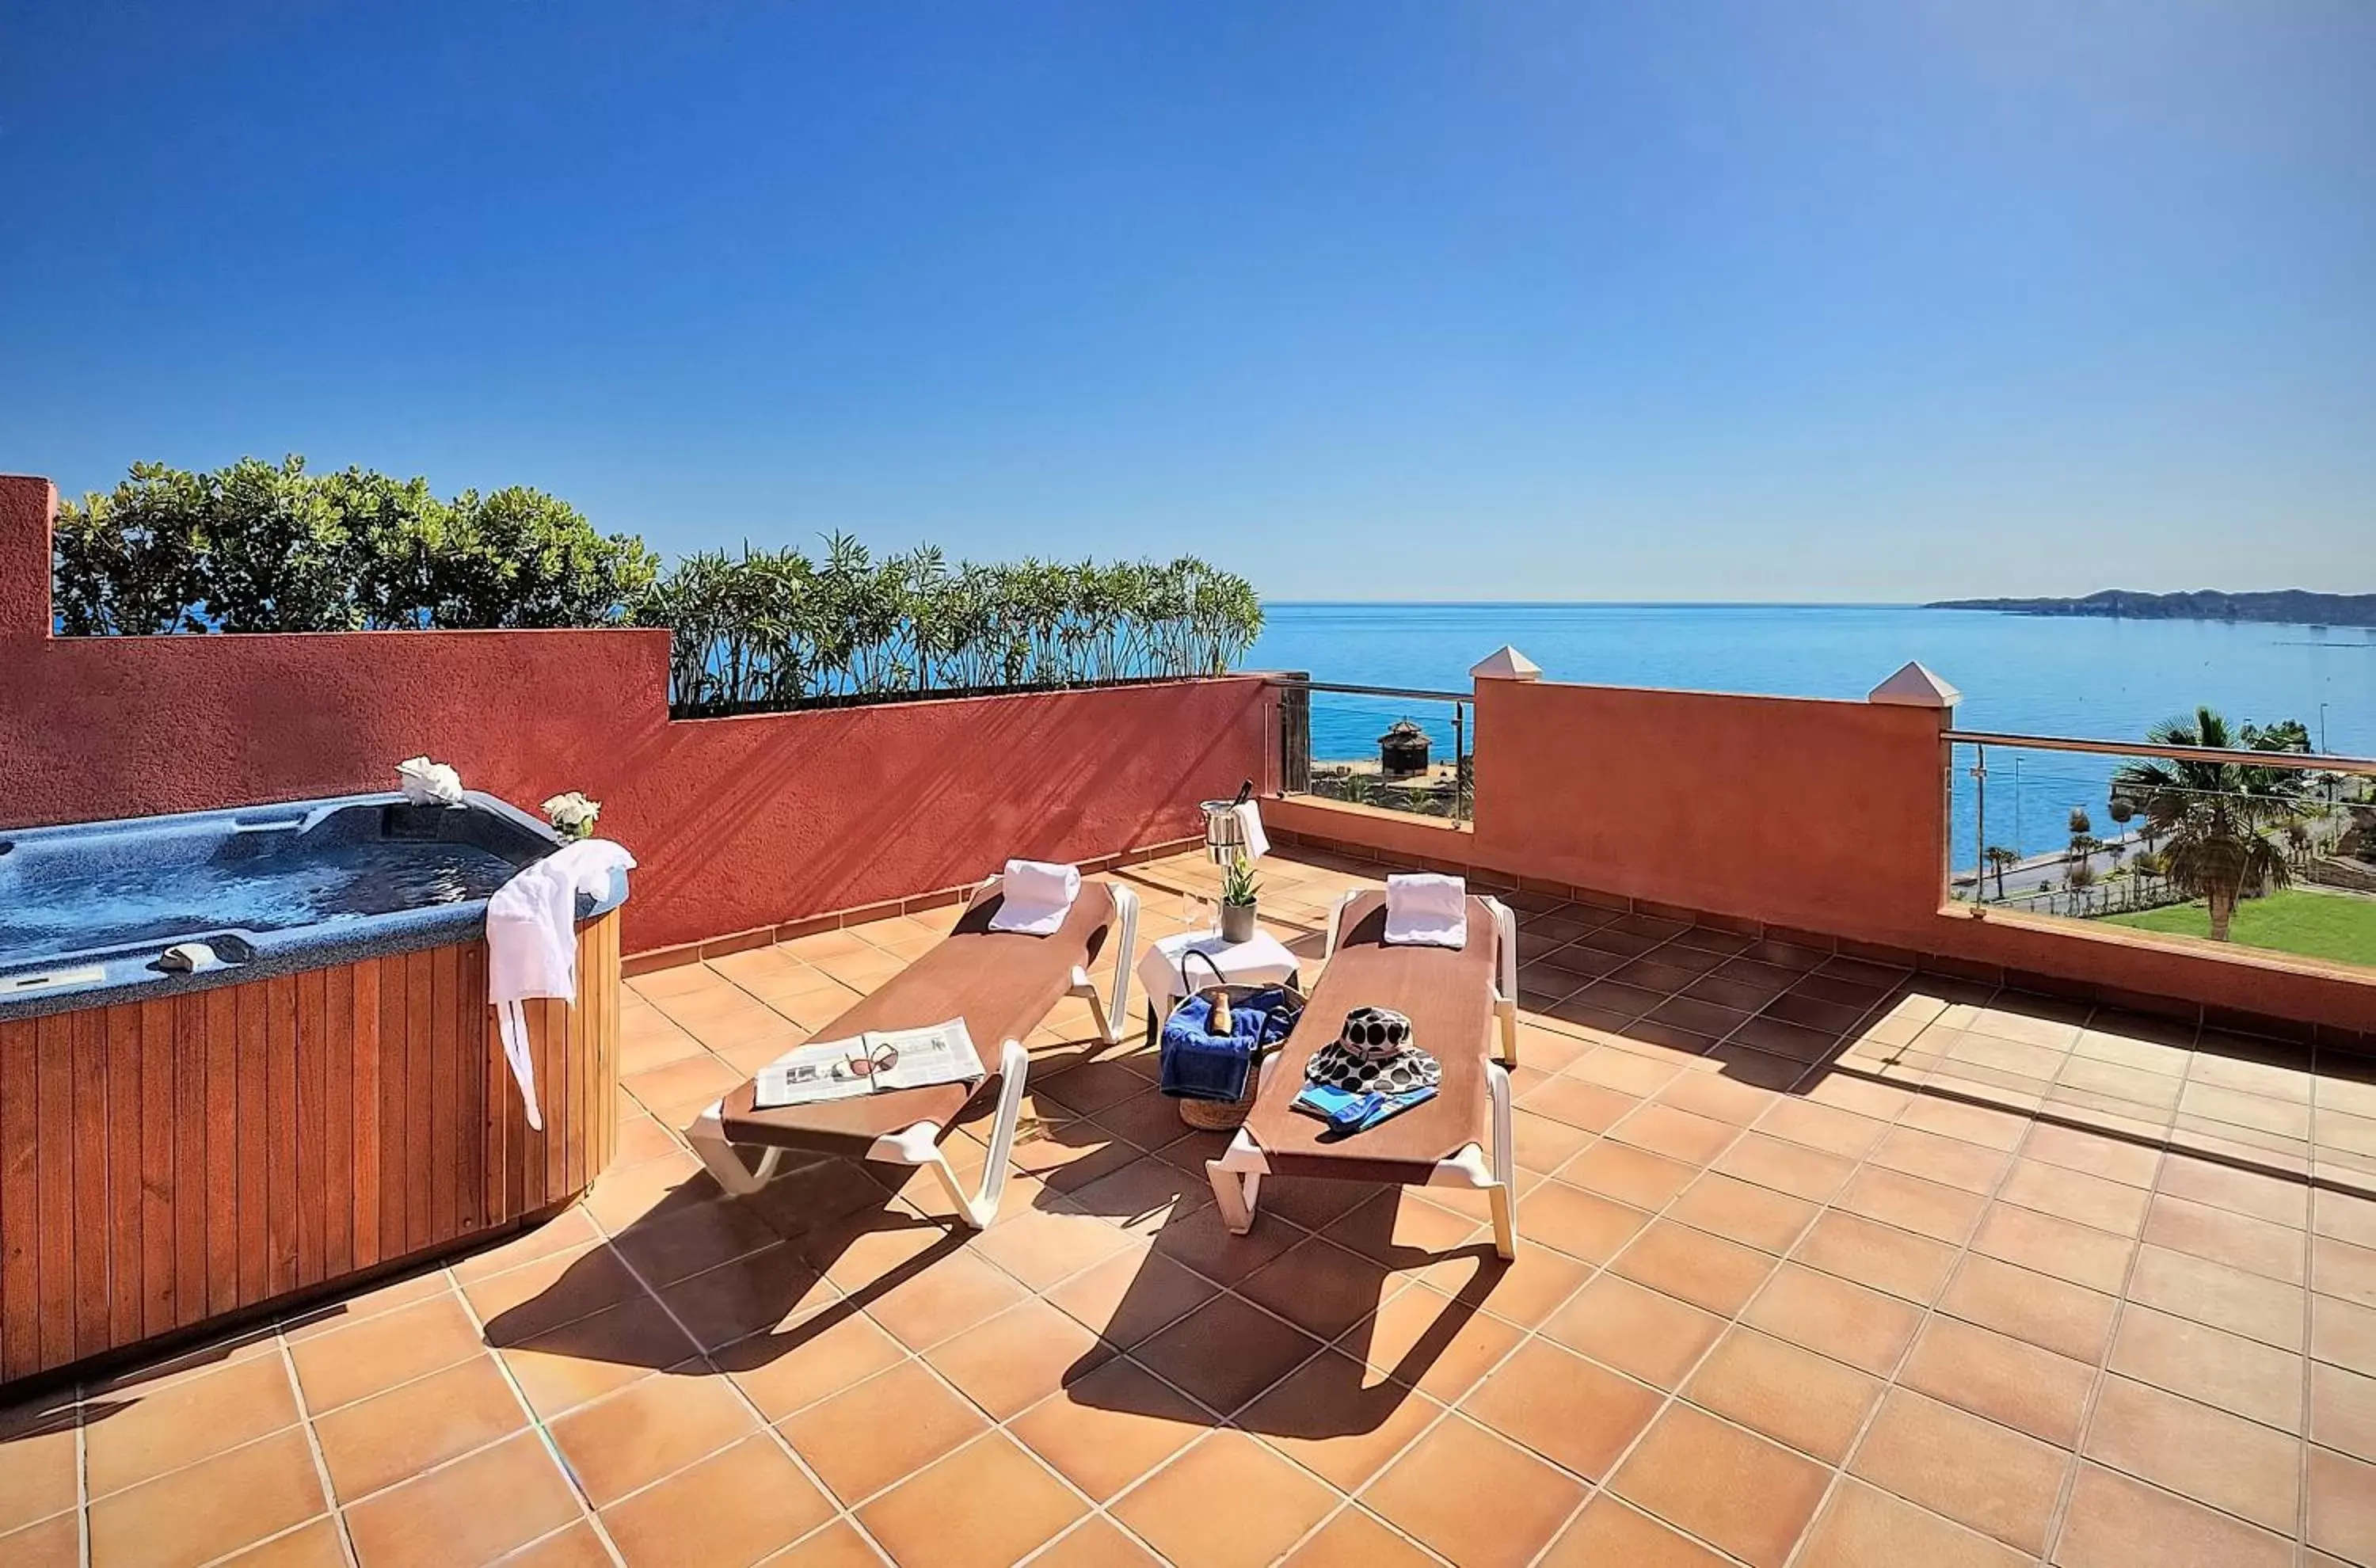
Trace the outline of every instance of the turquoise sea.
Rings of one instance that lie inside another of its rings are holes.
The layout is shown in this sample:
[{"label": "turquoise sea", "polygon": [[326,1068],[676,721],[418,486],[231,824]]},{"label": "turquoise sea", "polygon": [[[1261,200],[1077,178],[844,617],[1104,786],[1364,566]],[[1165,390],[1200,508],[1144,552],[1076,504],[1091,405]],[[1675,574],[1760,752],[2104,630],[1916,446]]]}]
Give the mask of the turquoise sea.
[{"label": "turquoise sea", "polygon": [[[1542,666],[1546,679],[1596,683],[1857,699],[1909,659],[1925,663],[1964,692],[1960,728],[2113,740],[2140,738],[2152,722],[2207,703],[2238,723],[2299,719],[2334,754],[2376,755],[2376,636],[2356,627],[2026,616],[1885,605],[1272,603],[1248,668],[1305,670],[1316,681],[1463,691],[1469,665],[1508,642]],[[2012,759],[1991,754],[1988,838],[2035,854],[2059,846],[2072,805],[2087,806],[2100,836],[2110,831],[2103,809],[2112,760],[2034,752],[2021,754],[2017,784]],[[1408,713],[1450,754],[1450,710],[1443,704],[1314,694],[1313,750],[1317,758],[1372,756],[1384,725]],[[1970,781],[1957,778],[1956,864],[1971,862],[1974,827]]]}]

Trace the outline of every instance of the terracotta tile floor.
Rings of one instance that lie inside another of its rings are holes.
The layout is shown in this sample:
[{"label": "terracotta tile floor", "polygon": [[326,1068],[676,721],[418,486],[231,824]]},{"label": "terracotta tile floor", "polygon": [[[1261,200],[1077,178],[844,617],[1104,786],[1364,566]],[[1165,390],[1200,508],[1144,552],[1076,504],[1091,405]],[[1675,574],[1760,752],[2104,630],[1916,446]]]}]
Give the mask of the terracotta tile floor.
[{"label": "terracotta tile floor", "polygon": [[[926,949],[950,917],[894,919],[636,979],[626,1008],[622,1157],[584,1204],[514,1242],[169,1364],[0,1412],[0,1563],[653,1562],[1683,1564],[2376,1564],[2376,1073],[2288,1047],[1923,977],[1775,942],[1520,896],[1526,1025],[1516,1085],[1522,1259],[1493,1259],[1481,1205],[1448,1194],[1272,1182],[1253,1236],[1226,1235],[1201,1170],[1221,1142],[1181,1124],[1137,1039],[1100,1049],[1075,1003],[1033,1036],[1032,1104],[1003,1218],[979,1236],[952,1230],[926,1178],[828,1161],[737,1204],[718,1194],[672,1133],[701,1103]],[[1281,855],[1265,863],[1265,921],[1315,960],[1327,898],[1376,869]],[[1210,888],[1211,868],[1188,859],[1139,867],[1144,939],[1182,928],[1182,890]],[[952,1148],[969,1171],[986,1151],[962,1131]]]}]

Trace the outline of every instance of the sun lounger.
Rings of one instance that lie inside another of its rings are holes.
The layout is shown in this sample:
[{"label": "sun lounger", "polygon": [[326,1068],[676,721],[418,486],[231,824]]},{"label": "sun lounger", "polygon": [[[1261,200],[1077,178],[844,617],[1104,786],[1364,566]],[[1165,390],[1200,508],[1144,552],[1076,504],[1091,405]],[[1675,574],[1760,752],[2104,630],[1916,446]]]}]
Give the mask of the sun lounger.
[{"label": "sun lounger", "polygon": [[[887,1091],[854,1099],[765,1110],[754,1107],[754,1083],[747,1082],[701,1112],[687,1138],[721,1186],[735,1195],[754,1193],[773,1176],[786,1150],[927,1167],[934,1171],[968,1224],[986,1227],[999,1207],[1024,1091],[1028,1056],[1021,1040],[1068,994],[1089,1001],[1100,1039],[1112,1044],[1124,1011],[1137,909],[1136,894],[1120,883],[1085,882],[1062,927],[1051,936],[1037,936],[988,930],[1002,899],[995,875],[977,889],[950,935],[814,1035],[823,1041],[962,1018],[990,1073],[980,1081]],[[988,1161],[979,1192],[968,1194],[939,1146],[953,1127],[994,1097]],[[1101,999],[1087,972],[1103,954],[1113,962],[1111,1000]],[[747,1163],[738,1147],[760,1151],[756,1165]]]},{"label": "sun lounger", "polygon": [[[1513,1123],[1509,1065],[1516,1057],[1515,918],[1499,900],[1471,896],[1467,902],[1467,941],[1461,949],[1384,944],[1385,895],[1372,892],[1344,895],[1331,911],[1326,962],[1297,1031],[1265,1063],[1255,1105],[1227,1151],[1206,1164],[1226,1226],[1239,1235],[1251,1229],[1263,1175],[1468,1188],[1488,1193],[1498,1251],[1504,1259],[1515,1255]],[[1358,1134],[1338,1137],[1320,1120],[1292,1109],[1312,1051],[1329,1043],[1345,1014],[1360,1005],[1394,1009],[1411,1019],[1413,1041],[1437,1057],[1443,1073],[1436,1098]],[[1488,1058],[1498,1032],[1501,1061]]]}]

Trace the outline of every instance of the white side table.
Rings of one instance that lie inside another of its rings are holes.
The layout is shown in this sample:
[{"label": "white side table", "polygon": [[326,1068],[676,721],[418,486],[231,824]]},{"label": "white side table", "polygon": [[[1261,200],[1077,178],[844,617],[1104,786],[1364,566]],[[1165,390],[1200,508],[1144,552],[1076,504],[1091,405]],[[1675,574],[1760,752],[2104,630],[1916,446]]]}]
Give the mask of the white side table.
[{"label": "white side table", "polygon": [[1227,982],[1254,984],[1300,980],[1298,956],[1268,932],[1258,929],[1249,941],[1232,944],[1215,932],[1192,932],[1162,938],[1150,944],[1135,970],[1147,1007],[1147,1040],[1152,1044],[1173,1004],[1194,990],[1212,983],[1212,971],[1201,961],[1192,964],[1193,977],[1184,980],[1180,967],[1191,950],[1209,956]]}]

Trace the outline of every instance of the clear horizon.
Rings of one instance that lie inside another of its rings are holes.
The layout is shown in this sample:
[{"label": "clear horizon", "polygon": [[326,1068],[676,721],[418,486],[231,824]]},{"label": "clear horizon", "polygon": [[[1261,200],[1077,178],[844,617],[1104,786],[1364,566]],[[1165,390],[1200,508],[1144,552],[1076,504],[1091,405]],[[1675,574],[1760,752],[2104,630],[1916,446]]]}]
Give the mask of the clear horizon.
[{"label": "clear horizon", "polygon": [[970,558],[1206,555],[1281,602],[1896,604],[2098,591],[2376,589],[2376,7],[2358,0],[1989,6],[1838,0],[1807,7],[1555,6],[718,7],[333,7],[293,0],[193,9],[32,0],[0,16],[0,197],[12,220],[0,256],[0,468],[102,490],[139,458],[211,469],[244,455],[424,474],[442,491],[529,483],[661,550],[798,543],[843,529],[886,551],[927,541]]}]

